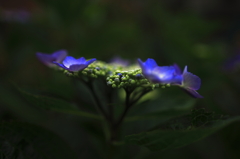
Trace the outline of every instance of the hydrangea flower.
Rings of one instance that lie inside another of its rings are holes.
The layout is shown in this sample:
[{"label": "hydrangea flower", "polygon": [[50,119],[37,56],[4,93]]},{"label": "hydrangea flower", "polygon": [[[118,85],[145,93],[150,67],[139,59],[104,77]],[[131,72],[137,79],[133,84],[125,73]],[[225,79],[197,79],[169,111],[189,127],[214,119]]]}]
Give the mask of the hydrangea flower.
[{"label": "hydrangea flower", "polygon": [[145,61],[147,62],[142,62],[141,59],[138,59],[138,62],[142,70],[143,75],[149,80],[154,83],[168,84],[171,83],[177,84],[181,84],[182,78],[180,69],[177,65],[169,66],[158,66],[154,59],[149,58]]},{"label": "hydrangea flower", "polygon": [[203,96],[202,96],[195,90],[198,90],[200,88],[201,84],[201,79],[197,76],[187,71],[187,66],[185,66],[182,76],[183,77],[182,84],[179,86],[181,87],[190,95],[195,98],[203,98]]},{"label": "hydrangea flower", "polygon": [[201,84],[201,79],[197,76],[187,71],[187,66],[185,66],[183,73],[182,73],[180,68],[176,64],[172,66],[158,66],[154,59],[147,58],[146,62],[142,62],[139,58],[138,60],[139,64],[142,69],[142,72],[145,77],[146,78],[152,82],[154,83],[169,84],[180,86],[182,88],[189,94],[193,97],[198,98],[203,98],[199,93],[195,91],[200,88]]},{"label": "hydrangea flower", "polygon": [[54,62],[56,61],[52,62],[62,68],[71,72],[77,72],[86,68],[87,67],[89,67],[87,66],[95,61],[97,60],[94,58],[87,61],[84,57],[78,58],[80,59],[75,59],[75,58],[71,56],[67,56],[62,62],[62,64],[58,62]]},{"label": "hydrangea flower", "polygon": [[59,63],[63,61],[66,57],[67,55],[67,51],[65,50],[61,50],[57,51],[51,54],[47,54],[38,52],[36,54],[37,58],[44,64],[47,66],[52,67],[57,66],[52,62],[56,61],[55,62]]}]

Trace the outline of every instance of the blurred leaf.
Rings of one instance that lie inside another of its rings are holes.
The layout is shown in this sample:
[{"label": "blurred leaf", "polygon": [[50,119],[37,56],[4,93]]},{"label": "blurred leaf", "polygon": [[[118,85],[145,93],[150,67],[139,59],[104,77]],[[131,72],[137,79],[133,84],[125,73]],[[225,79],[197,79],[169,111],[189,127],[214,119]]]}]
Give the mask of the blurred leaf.
[{"label": "blurred leaf", "polygon": [[22,118],[26,120],[32,121],[47,120],[47,118],[43,118],[43,116],[46,116],[40,111],[38,111],[27,106],[26,104],[18,95],[15,88],[13,89],[11,84],[10,86],[8,82],[6,82],[0,81],[0,104],[2,108],[5,108],[11,112],[15,115]]},{"label": "blurred leaf", "polygon": [[[165,120],[170,118],[180,116],[189,113],[189,110],[194,107],[195,101],[196,100],[187,100],[189,101],[185,101],[185,103],[178,103],[178,105],[176,100],[176,103],[171,103],[172,105],[168,107],[166,104],[164,107],[159,107],[161,108],[156,111],[152,112],[137,116],[134,116],[128,117],[124,120],[129,122],[133,121],[144,120],[149,120],[160,119],[165,119]],[[160,105],[158,104],[154,102],[156,105]],[[154,103],[150,103],[149,106],[152,104]],[[148,106],[147,104],[146,107]]]},{"label": "blurred leaf", "polygon": [[191,109],[193,108],[196,102],[196,100],[187,98],[188,99],[180,98],[171,98],[164,96],[162,96],[162,97],[158,99],[153,101],[149,101],[136,106],[136,109],[132,109],[129,113],[130,115],[125,118],[125,122],[123,126],[124,127],[125,135],[136,133],[138,133],[142,131],[147,131],[173,118],[174,118],[189,114]]},{"label": "blurred leaf", "polygon": [[187,145],[204,138],[214,133],[223,128],[236,121],[240,121],[240,117],[233,117],[235,118],[231,118],[224,121],[219,121],[211,127],[202,129],[198,128],[190,130],[167,131],[159,130],[148,132],[143,132],[139,134],[130,135],[125,137],[125,142],[129,144],[134,144],[144,146],[148,148],[149,150],[154,151],[161,151],[169,149],[172,149],[180,147]]},{"label": "blurred leaf", "polygon": [[[139,115],[153,114],[157,112],[177,110],[184,110],[189,111],[195,105],[197,100],[192,98],[191,98],[184,93],[183,94],[181,90],[174,88],[169,88],[165,89],[158,89],[152,92],[155,94],[150,94],[149,98],[146,99],[145,102],[143,102],[138,105],[133,107],[134,108],[130,110],[129,115],[131,115],[135,116],[135,115],[139,116]],[[152,99],[154,96],[154,100]]]},{"label": "blurred leaf", "polygon": [[72,159],[76,158],[73,152],[62,139],[55,134],[44,129],[38,126],[33,125],[25,123],[18,123],[12,122],[10,123],[4,123],[0,124],[0,153],[1,157],[6,158],[30,159],[54,159],[52,158],[63,159],[70,158]]},{"label": "blurred leaf", "polygon": [[97,115],[82,111],[77,108],[77,106],[64,100],[56,98],[40,95],[32,94],[23,90],[19,89],[19,91],[27,101],[35,106],[48,110],[51,110],[64,113],[81,116],[81,117],[85,117],[95,119],[101,119],[101,117]]}]

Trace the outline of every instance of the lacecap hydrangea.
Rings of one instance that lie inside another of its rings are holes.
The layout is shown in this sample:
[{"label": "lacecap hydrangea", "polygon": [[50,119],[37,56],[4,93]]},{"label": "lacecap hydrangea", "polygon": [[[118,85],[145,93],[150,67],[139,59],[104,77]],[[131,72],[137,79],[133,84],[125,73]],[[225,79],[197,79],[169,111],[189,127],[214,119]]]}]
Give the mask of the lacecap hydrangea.
[{"label": "lacecap hydrangea", "polygon": [[122,88],[126,90],[133,90],[138,87],[149,89],[154,89],[159,87],[163,87],[172,85],[174,86],[178,86],[184,90],[190,95],[195,98],[204,98],[197,91],[201,85],[201,79],[197,76],[187,71],[187,66],[185,66],[183,73],[177,64],[169,66],[159,66],[154,59],[149,58],[144,62],[140,59],[137,60],[139,65],[126,65],[114,64],[114,62],[108,63],[98,61],[94,58],[87,60],[83,57],[77,59],[71,56],[67,56],[67,52],[64,50],[60,50],[51,54],[37,53],[36,54],[37,57],[41,62],[50,67],[58,66],[59,70],[63,70],[63,72],[74,77],[79,78],[92,79],[101,78],[106,80],[106,85],[107,85],[113,88]]}]

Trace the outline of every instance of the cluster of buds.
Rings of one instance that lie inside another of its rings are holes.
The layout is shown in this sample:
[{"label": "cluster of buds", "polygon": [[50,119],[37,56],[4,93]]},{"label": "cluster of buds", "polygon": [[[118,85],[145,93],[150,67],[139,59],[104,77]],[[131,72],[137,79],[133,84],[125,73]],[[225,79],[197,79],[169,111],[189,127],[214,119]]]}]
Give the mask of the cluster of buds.
[{"label": "cluster of buds", "polygon": [[112,74],[108,77],[106,79],[107,85],[111,86],[113,88],[122,88],[126,89],[132,87],[134,88],[139,87],[145,87],[153,89],[160,86],[158,85],[160,84],[156,84],[152,83],[148,80],[142,75],[142,72],[140,68],[137,69],[125,71],[117,70]]},{"label": "cluster of buds", "polygon": [[85,76],[89,78],[104,78],[110,74],[111,72],[111,66],[104,62],[100,61],[97,61],[91,64],[86,68],[83,70],[78,72],[78,76],[81,77],[81,76]]}]

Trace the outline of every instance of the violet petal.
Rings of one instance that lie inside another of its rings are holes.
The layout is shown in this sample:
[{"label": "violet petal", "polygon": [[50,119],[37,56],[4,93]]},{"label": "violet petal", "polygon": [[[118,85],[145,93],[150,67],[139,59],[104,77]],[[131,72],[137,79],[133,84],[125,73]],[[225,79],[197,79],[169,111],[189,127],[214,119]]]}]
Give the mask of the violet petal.
[{"label": "violet petal", "polygon": [[56,59],[55,61],[59,63],[63,61],[67,56],[67,51],[65,50],[60,50],[55,52],[51,55]]},{"label": "violet petal", "polygon": [[201,79],[197,76],[189,72],[187,72],[187,67],[186,65],[183,73],[183,81],[182,86],[185,88],[189,88],[194,90],[198,90],[200,88],[201,84]]},{"label": "violet petal", "polygon": [[54,59],[56,58],[52,57],[52,55],[42,53],[38,52],[37,54],[36,52],[36,56],[39,60],[40,61],[44,64],[50,67],[54,66],[54,64],[52,64],[52,61],[56,60]]},{"label": "violet petal", "polygon": [[71,65],[67,70],[71,71],[72,72],[77,72],[81,70],[82,70],[88,66],[89,65],[81,64],[73,64],[75,65]]},{"label": "violet petal", "polygon": [[38,52],[36,54],[37,58],[43,63],[48,66],[51,67],[55,66],[55,64],[53,64],[53,61],[55,61],[59,63],[63,61],[63,60],[67,55],[67,51],[65,50],[60,50],[58,51],[57,51],[51,54],[47,54]]},{"label": "violet petal", "polygon": [[205,98],[202,96],[196,91],[192,89],[184,88],[185,92],[189,94],[191,96],[195,98]]},{"label": "violet petal", "polygon": [[78,61],[78,60],[71,56],[67,56],[63,61],[64,62],[62,62],[64,66],[68,68],[72,65],[76,64],[80,64]]},{"label": "violet petal", "polygon": [[67,70],[68,68],[63,65],[63,64],[55,62],[54,60],[53,62],[54,64],[62,68]]},{"label": "violet petal", "polygon": [[86,65],[88,65],[94,62],[95,60],[96,62],[96,58],[92,58],[94,59],[91,59],[85,62]]},{"label": "violet petal", "polygon": [[146,61],[146,62],[141,61],[141,59],[138,59],[138,62],[141,68],[143,73],[145,76],[150,75],[151,75],[152,70],[156,67],[158,66],[154,59],[152,59],[148,58]]}]

